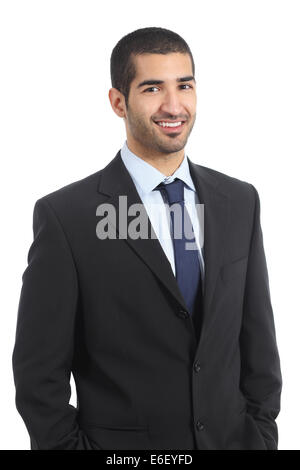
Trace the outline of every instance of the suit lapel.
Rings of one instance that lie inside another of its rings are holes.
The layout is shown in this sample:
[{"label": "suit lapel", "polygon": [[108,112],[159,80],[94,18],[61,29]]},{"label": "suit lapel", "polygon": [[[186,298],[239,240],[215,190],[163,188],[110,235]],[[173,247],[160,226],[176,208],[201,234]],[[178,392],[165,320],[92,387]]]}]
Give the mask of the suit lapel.
[{"label": "suit lapel", "polygon": [[218,183],[204,167],[193,163],[188,159],[191,175],[201,204],[204,204],[204,251],[203,255],[205,267],[205,276],[203,302],[203,316],[201,337],[206,334],[214,319],[214,310],[210,309],[216,284],[217,279],[222,262],[229,219],[229,210],[230,208],[228,196],[218,188]]},{"label": "suit lapel", "polygon": [[[141,200],[134,184],[121,158],[120,151],[115,158],[101,171],[101,177],[98,189],[100,193],[105,194],[109,197],[105,202],[114,205],[116,212],[116,225],[114,220],[110,219],[111,224],[115,227],[119,234],[119,196],[127,196],[127,209],[134,204],[140,204],[145,217],[148,219],[148,226],[152,228],[145,208]],[[159,280],[168,290],[182,307],[187,310],[187,307],[179,289],[177,282],[168,259],[164,252],[158,239],[154,238],[142,239],[143,238],[133,239],[128,236],[124,240],[148,266],[153,272]],[[128,225],[133,217],[128,217]]]},{"label": "suit lapel", "polygon": [[[204,204],[204,255],[205,271],[203,317],[202,331],[201,338],[212,323],[213,317],[210,307],[218,274],[222,261],[227,225],[229,218],[229,206],[228,197],[218,189],[216,180],[201,166],[193,163],[188,159],[191,175],[201,204]],[[101,172],[98,189],[101,194],[105,194],[108,198],[105,202],[113,205],[116,212],[116,225],[114,220],[109,220],[119,234],[119,196],[127,196],[127,209],[134,204],[140,204],[145,217],[149,220],[145,209],[134,184],[123,162],[119,151],[116,156]],[[181,294],[170,264],[157,238],[133,239],[127,236],[124,240],[148,266],[176,300],[182,308],[188,309]],[[150,221],[148,226],[152,229]],[[127,221],[130,223],[130,216]]]}]

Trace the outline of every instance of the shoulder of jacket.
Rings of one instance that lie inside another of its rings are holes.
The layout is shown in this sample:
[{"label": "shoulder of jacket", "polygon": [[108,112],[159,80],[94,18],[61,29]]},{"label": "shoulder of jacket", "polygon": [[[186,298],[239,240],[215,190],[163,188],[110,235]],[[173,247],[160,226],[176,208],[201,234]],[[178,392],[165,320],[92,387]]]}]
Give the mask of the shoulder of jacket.
[{"label": "shoulder of jacket", "polygon": [[200,171],[204,177],[208,177],[209,179],[214,181],[215,186],[221,191],[232,199],[238,199],[241,197],[245,197],[249,201],[253,201],[257,192],[256,188],[252,184],[248,182],[238,178],[224,173],[211,168],[200,165],[196,165],[199,167]]},{"label": "shoulder of jacket", "polygon": [[62,202],[65,206],[65,202],[69,204],[84,199],[86,195],[87,195],[93,191],[96,191],[102,169],[94,173],[74,182],[70,183],[51,192],[40,197],[35,203],[44,202],[53,207],[59,206]]}]

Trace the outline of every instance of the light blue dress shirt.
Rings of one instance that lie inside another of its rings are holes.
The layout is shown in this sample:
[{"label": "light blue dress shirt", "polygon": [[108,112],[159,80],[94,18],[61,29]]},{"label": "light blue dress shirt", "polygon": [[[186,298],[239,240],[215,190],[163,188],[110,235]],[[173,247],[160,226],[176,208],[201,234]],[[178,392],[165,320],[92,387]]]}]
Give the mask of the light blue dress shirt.
[{"label": "light blue dress shirt", "polygon": [[176,274],[173,242],[171,237],[170,224],[170,219],[167,214],[167,208],[159,191],[154,189],[159,184],[163,182],[167,184],[172,182],[176,178],[181,179],[188,187],[184,186],[184,193],[185,205],[187,209],[193,225],[201,270],[202,278],[202,287],[204,287],[204,262],[202,253],[204,241],[204,228],[201,222],[203,218],[199,217],[195,204],[200,204],[190,173],[186,153],[181,164],[172,175],[167,177],[154,167],[133,153],[127,146],[126,140],[121,151],[121,157],[134,183],[141,200],[144,205],[153,228],[158,239],[171,265],[175,277]]}]

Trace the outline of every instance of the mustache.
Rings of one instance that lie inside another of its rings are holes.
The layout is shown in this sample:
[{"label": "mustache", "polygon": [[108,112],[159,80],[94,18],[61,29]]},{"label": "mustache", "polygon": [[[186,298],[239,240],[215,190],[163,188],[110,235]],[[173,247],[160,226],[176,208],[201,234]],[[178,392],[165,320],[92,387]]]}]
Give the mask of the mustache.
[{"label": "mustache", "polygon": [[169,116],[167,117],[163,117],[153,118],[153,120],[154,122],[163,121],[173,122],[184,121],[184,122],[188,120],[189,119],[185,116],[186,117],[179,116],[175,118],[173,117],[169,117]]}]

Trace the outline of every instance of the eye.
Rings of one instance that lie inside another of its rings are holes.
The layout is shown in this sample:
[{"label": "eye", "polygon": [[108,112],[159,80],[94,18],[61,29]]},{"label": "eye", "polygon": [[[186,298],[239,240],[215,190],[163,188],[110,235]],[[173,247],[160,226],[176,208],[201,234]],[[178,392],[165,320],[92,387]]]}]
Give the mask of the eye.
[{"label": "eye", "polygon": [[157,89],[159,88],[154,86],[149,88],[148,88],[143,91],[146,92],[147,92],[147,91],[155,89],[156,88]]},{"label": "eye", "polygon": [[193,86],[189,84],[182,84],[184,85],[180,85],[184,87],[187,86],[191,89],[193,88]]}]

